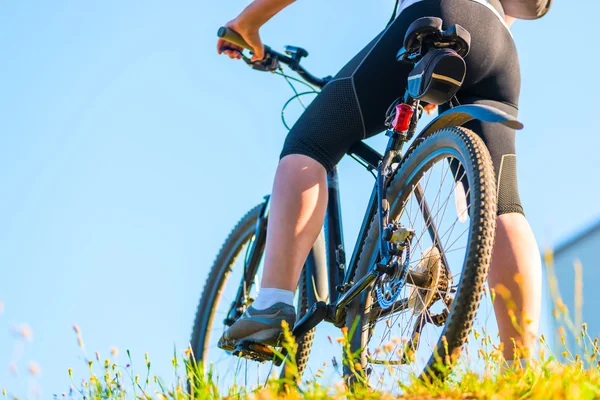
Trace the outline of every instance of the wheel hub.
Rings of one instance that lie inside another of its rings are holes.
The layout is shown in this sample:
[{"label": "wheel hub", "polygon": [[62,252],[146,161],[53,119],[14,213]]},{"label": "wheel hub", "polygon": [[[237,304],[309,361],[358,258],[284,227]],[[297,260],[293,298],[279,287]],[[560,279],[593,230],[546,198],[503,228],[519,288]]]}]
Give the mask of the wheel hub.
[{"label": "wheel hub", "polygon": [[442,283],[447,281],[442,263],[440,252],[435,246],[431,246],[424,251],[421,259],[414,269],[415,272],[426,273],[429,277],[428,283],[427,287],[421,287],[411,286],[409,290],[408,305],[412,312],[416,315],[420,314],[431,306],[439,297],[439,290]]}]

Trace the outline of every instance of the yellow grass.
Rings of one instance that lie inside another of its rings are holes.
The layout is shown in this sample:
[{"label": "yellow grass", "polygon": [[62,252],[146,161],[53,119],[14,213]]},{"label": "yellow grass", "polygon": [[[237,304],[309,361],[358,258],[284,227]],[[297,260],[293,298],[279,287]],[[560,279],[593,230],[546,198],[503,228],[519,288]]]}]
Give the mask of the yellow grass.
[{"label": "yellow grass", "polygon": [[[175,376],[168,383],[153,375],[149,355],[145,355],[146,364],[143,370],[134,372],[130,366],[117,365],[108,360],[101,359],[98,353],[87,362],[88,378],[82,383],[73,383],[65,398],[106,399],[213,399],[221,398],[266,400],[271,399],[455,399],[600,399],[600,363],[598,339],[589,336],[586,324],[581,321],[580,310],[575,310],[575,322],[570,317],[568,311],[559,295],[558,284],[554,274],[552,252],[546,252],[545,259],[550,291],[554,304],[554,316],[562,324],[557,333],[564,347],[559,363],[557,355],[553,355],[544,337],[539,338],[538,358],[522,369],[519,365],[509,369],[502,357],[501,346],[491,346],[488,352],[481,350],[476,356],[483,367],[476,371],[470,369],[471,362],[465,363],[462,357],[446,381],[424,381],[413,378],[408,382],[397,382],[402,394],[394,395],[371,389],[362,384],[364,374],[359,365],[351,366],[359,383],[351,390],[341,382],[325,382],[322,377],[326,371],[321,368],[313,378],[298,385],[295,366],[290,364],[288,379],[271,380],[264,389],[253,390],[237,387],[224,394],[217,385],[211,370],[197,364],[190,349],[175,354],[171,361]],[[287,329],[285,347],[293,354],[295,350],[293,339]],[[31,330],[25,325],[18,328],[22,341],[31,336]],[[86,350],[80,329],[75,324],[74,329],[80,348]],[[573,334],[576,338],[576,348],[567,348],[566,334]],[[21,398],[7,389],[1,389],[0,394],[10,399]],[[347,350],[347,329],[339,342],[342,348]],[[39,370],[38,365],[29,365],[29,373],[35,375]],[[485,332],[474,332],[475,338],[487,338]],[[577,293],[574,304],[581,304],[581,294]],[[112,356],[118,354],[118,349],[111,349]],[[581,279],[581,273],[576,270],[576,279]],[[72,377],[73,369],[64,372]]]}]

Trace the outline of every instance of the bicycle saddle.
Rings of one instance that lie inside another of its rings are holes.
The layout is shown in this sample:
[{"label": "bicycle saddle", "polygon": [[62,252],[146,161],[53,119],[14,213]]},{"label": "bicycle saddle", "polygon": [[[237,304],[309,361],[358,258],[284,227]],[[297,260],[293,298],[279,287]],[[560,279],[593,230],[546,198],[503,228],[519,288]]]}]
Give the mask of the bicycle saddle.
[{"label": "bicycle saddle", "polygon": [[414,21],[409,27],[404,38],[403,47],[398,53],[397,58],[400,61],[405,60],[407,54],[420,51],[422,56],[431,48],[449,48],[455,51],[462,57],[466,57],[469,51],[471,39],[469,32],[461,26],[457,24],[452,26],[445,30],[442,30],[443,21],[439,18],[435,17],[423,17]]}]

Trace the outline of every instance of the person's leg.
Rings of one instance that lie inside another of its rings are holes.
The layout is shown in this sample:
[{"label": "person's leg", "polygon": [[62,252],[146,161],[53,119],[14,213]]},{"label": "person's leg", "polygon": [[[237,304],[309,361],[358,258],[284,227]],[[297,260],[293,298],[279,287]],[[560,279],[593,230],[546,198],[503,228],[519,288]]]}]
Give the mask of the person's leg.
[{"label": "person's leg", "polygon": [[283,319],[292,327],[296,317],[293,300],[299,276],[306,258],[322,227],[327,203],[327,192],[326,170],[320,163],[309,157],[302,155],[289,155],[282,158],[277,169],[271,199],[267,232],[267,243],[261,287],[259,294],[252,305],[241,318],[228,329],[221,337],[218,344],[223,349],[232,350],[239,339],[256,341],[269,345],[276,345],[279,340]]},{"label": "person's leg", "polygon": [[[528,359],[534,355],[541,310],[541,293],[542,289],[541,258],[536,240],[525,216],[520,200],[517,179],[517,164],[515,150],[515,131],[499,124],[486,124],[473,120],[465,126],[477,133],[483,140],[491,155],[497,179],[498,215],[495,242],[488,278],[488,285],[496,292],[494,307],[501,341],[504,345],[503,355],[505,359],[510,361],[514,359],[513,339],[522,351],[517,358]],[[500,102],[463,97],[461,102],[492,106],[514,116],[518,115],[516,108]]]},{"label": "person's leg", "polygon": [[327,187],[326,170],[319,162],[307,156],[296,154],[291,154],[282,158],[276,172],[271,201],[267,234],[267,244],[265,256],[265,265],[261,285],[261,290],[265,288],[276,288],[294,292],[304,263],[313,244],[322,228],[327,204]]},{"label": "person's leg", "polygon": [[[518,358],[528,359],[533,356],[537,338],[541,308],[541,298],[542,280],[541,261],[535,237],[524,215],[517,213],[501,214],[497,220],[496,238],[488,280],[489,286],[496,289],[496,299],[494,303],[494,308],[499,328],[500,338],[504,346],[504,356],[506,360],[513,360],[513,340],[517,343],[522,351]],[[516,327],[511,318],[511,312],[499,289],[502,285],[506,289],[510,298],[508,304],[514,302],[512,311],[516,320]]]}]

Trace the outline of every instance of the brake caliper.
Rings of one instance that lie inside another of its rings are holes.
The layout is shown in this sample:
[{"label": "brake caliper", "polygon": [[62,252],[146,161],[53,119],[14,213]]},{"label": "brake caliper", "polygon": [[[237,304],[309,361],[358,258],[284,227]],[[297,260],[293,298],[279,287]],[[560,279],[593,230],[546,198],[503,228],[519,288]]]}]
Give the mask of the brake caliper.
[{"label": "brake caliper", "polygon": [[383,234],[383,240],[390,242],[394,246],[399,255],[404,249],[407,243],[409,244],[414,236],[415,232],[413,229],[402,226],[400,223],[391,223],[384,229]]}]

